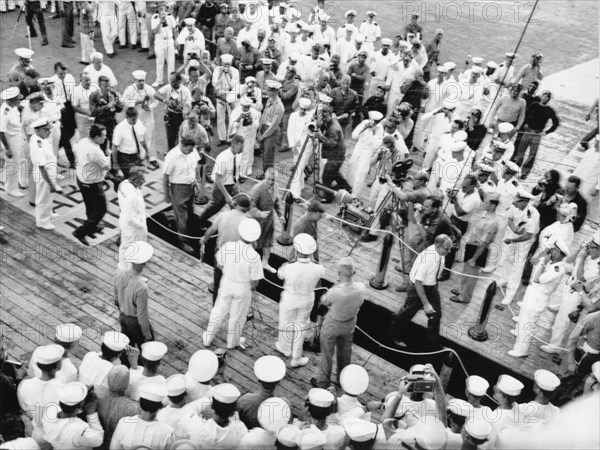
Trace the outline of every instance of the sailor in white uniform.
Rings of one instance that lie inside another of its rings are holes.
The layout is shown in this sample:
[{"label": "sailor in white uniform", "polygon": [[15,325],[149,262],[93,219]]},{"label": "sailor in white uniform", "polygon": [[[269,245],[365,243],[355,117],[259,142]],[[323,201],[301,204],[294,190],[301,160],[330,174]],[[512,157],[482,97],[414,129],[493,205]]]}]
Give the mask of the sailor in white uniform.
[{"label": "sailor in white uniform", "polygon": [[340,420],[344,419],[345,415],[356,417],[358,412],[362,416],[365,412],[365,406],[358,400],[358,396],[363,394],[367,391],[369,384],[369,376],[367,372],[362,366],[355,364],[350,364],[341,371],[339,378],[341,386],[344,392],[341,396],[337,398],[337,410]]},{"label": "sailor in white uniform", "polygon": [[561,384],[560,379],[553,373],[544,369],[537,369],[534,374],[534,385],[533,390],[536,395],[535,399],[527,403],[519,404],[519,408],[525,424],[535,424],[546,423],[553,419],[556,415],[560,413],[560,408],[550,403],[550,399],[555,391]]},{"label": "sailor in white uniform", "polygon": [[495,419],[488,437],[489,441],[487,448],[493,449],[498,447],[496,441],[498,434],[503,430],[514,426],[520,424],[519,409],[515,399],[520,395],[524,387],[523,383],[509,375],[504,374],[499,377],[494,389],[494,398],[499,406],[494,412]]},{"label": "sailor in white uniform", "polygon": [[140,397],[139,389],[142,385],[147,383],[166,384],[165,378],[157,372],[162,359],[168,351],[167,347],[163,342],[151,341],[142,344],[141,349],[142,363],[143,367],[138,367],[135,361],[134,366],[130,368],[130,382],[129,387],[125,394],[132,399],[138,401]]},{"label": "sailor in white uniform", "polygon": [[184,375],[180,374],[174,374],[166,379],[166,384],[168,399],[170,404],[160,410],[157,414],[157,421],[171,426],[174,430],[174,440],[187,439],[189,436],[185,427],[196,413],[189,408],[185,408],[187,398],[186,391],[186,380]]},{"label": "sailor in white uniform", "polygon": [[190,359],[187,372],[185,373],[187,398],[188,398],[188,404],[209,395],[212,388],[210,381],[216,376],[219,366],[218,356],[210,350],[204,349],[195,352]]},{"label": "sailor in white uniform", "polygon": [[[56,326],[55,343],[64,348],[60,369],[56,372],[56,378],[63,383],[78,381],[78,370],[70,358],[69,355],[77,344],[82,335],[82,330],[78,325],[67,323],[69,324],[61,324]],[[42,372],[37,365],[39,351],[44,347],[38,347],[33,351],[29,364],[28,375],[31,377],[40,377]]]},{"label": "sailor in white uniform", "polygon": [[115,331],[107,331],[104,335],[100,353],[96,352],[88,352],[83,359],[79,369],[79,381],[89,386],[94,385],[97,394],[108,389],[107,376],[113,366],[120,364],[120,359],[121,353],[125,350],[129,343],[129,338],[123,334]]}]

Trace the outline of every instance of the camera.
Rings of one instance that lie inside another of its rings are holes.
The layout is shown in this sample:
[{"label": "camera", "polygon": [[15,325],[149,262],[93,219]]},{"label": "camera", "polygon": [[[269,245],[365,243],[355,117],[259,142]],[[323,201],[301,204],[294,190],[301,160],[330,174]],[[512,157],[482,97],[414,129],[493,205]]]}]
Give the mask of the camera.
[{"label": "camera", "polygon": [[251,113],[249,112],[244,112],[241,114],[242,120],[242,125],[245,127],[249,126],[252,124],[252,120]]},{"label": "camera", "polygon": [[316,132],[318,131],[318,127],[316,122],[312,122],[308,124],[308,131],[312,133]]},{"label": "camera", "polygon": [[391,169],[391,177],[393,182],[396,186],[400,186],[407,178],[408,172],[413,164],[413,160],[409,158],[408,159],[401,161],[396,162]]},{"label": "camera", "polygon": [[431,379],[431,377],[425,375],[424,371],[416,371],[406,376],[406,381],[408,382],[407,393],[429,393],[433,392],[435,385],[435,380]]},{"label": "camera", "polygon": [[189,60],[190,59],[198,60],[198,54],[195,52],[192,52],[188,53]]},{"label": "camera", "polygon": [[456,197],[456,194],[457,196],[459,190],[458,189],[454,189],[448,188],[446,191],[448,197]]}]

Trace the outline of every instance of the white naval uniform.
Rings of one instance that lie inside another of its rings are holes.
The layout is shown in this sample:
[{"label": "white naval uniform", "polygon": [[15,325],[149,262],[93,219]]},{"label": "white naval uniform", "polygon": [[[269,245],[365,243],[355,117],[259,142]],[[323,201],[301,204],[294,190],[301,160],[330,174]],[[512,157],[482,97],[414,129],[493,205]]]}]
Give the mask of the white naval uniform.
[{"label": "white naval uniform", "polygon": [[267,449],[267,448],[271,449],[275,448],[275,444],[277,439],[276,435],[260,427],[257,427],[252,429],[246,434],[242,437],[238,446],[238,450],[246,450],[262,448]]},{"label": "white naval uniform", "polygon": [[496,408],[493,412],[493,420],[488,422],[493,426],[488,436],[488,440],[485,446],[486,449],[492,449],[501,448],[497,439],[499,433],[503,430],[507,428],[518,426],[522,424],[522,419],[520,416],[520,412],[517,404],[515,403],[512,409],[506,409]]},{"label": "white naval uniform", "polygon": [[91,450],[101,445],[104,438],[104,432],[97,411],[86,417],[87,422],[78,417],[70,418],[58,418],[57,415],[60,409],[57,405],[46,409],[46,419],[44,422],[44,439],[51,444],[54,449],[85,450]]},{"label": "white naval uniform", "polygon": [[134,47],[137,43],[137,27],[138,21],[136,8],[134,6],[136,2],[129,2],[126,1],[122,2],[118,2],[118,31],[119,41],[122,46],[127,42],[127,36],[129,39],[129,43]]},{"label": "white naval uniform", "polygon": [[5,176],[5,188],[6,192],[13,193],[19,192],[19,186],[18,186],[21,161],[25,154],[25,143],[21,121],[21,114],[18,107],[10,107],[7,103],[3,103],[0,107],[0,132],[4,133],[12,152],[12,157],[9,161],[8,158],[4,166]]},{"label": "white naval uniform", "polygon": [[212,389],[212,386],[209,384],[204,384],[197,382],[190,373],[186,372],[185,376],[186,382],[186,398],[188,402],[188,405],[194,401],[202,398],[208,396]]},{"label": "white naval uniform", "polygon": [[38,378],[32,378],[21,381],[17,389],[17,395],[21,408],[26,416],[31,420],[33,428],[32,436],[43,450],[51,447],[44,438],[44,430],[43,426],[45,415],[45,406],[52,404],[58,404],[58,391],[63,384],[55,378],[51,380],[45,381]]},{"label": "white naval uniform", "polygon": [[337,398],[337,412],[342,420],[344,415],[352,411],[356,411],[360,408],[365,413],[365,405],[361,404],[357,397],[349,395],[345,393]]},{"label": "white naval uniform", "polygon": [[157,449],[165,449],[169,448],[173,442],[174,431],[172,427],[164,423],[156,421],[145,421],[137,415],[130,417],[124,417],[119,420],[111,441],[110,446],[110,450],[130,450],[142,448]]},{"label": "white naval uniform", "polygon": [[107,377],[108,374],[115,364],[102,358],[99,352],[88,352],[83,359],[79,369],[79,381],[87,385],[93,385],[97,395],[100,392],[107,392],[108,388]]},{"label": "white naval uniform", "polygon": [[186,426],[195,414],[191,409],[183,407],[181,408],[174,408],[171,404],[158,411],[156,418],[158,422],[166,424],[170,426],[174,429],[174,440],[187,439],[189,438],[189,432]]},{"label": "white naval uniform", "polygon": [[339,66],[343,73],[346,73],[348,67],[349,61],[356,55],[357,51],[354,39],[346,40],[345,36],[337,40],[335,53],[340,56],[340,64]]},{"label": "white naval uniform", "polygon": [[[519,313],[516,329],[516,341],[513,350],[519,354],[524,355],[528,355],[529,347],[535,336],[539,334],[539,328],[538,321],[542,313],[548,305],[550,296],[557,290],[565,273],[564,263],[560,262],[554,263],[549,262],[539,278],[539,282],[532,281],[528,287],[524,295]],[[538,271],[542,263],[541,260],[534,269],[534,274]]]},{"label": "white naval uniform", "polygon": [[379,25],[375,22],[370,23],[365,20],[360,24],[359,29],[359,34],[364,35],[364,41],[362,49],[367,51],[370,57],[374,52],[374,45],[377,40],[381,38],[381,29]]},{"label": "white naval uniform", "polygon": [[43,118],[47,118],[49,123],[51,126],[51,134],[49,139],[52,143],[54,155],[58,158],[59,146],[61,134],[61,111],[64,107],[64,104],[57,96],[49,97],[44,93],[44,101],[42,109],[40,111],[40,116]]},{"label": "white naval uniform", "polygon": [[205,41],[204,36],[198,28],[194,27],[193,32],[190,34],[188,27],[184,27],[178,35],[176,41],[177,45],[183,45],[183,50],[184,62],[187,62],[189,60],[188,53],[197,53],[200,57],[200,52],[205,50]]},{"label": "white naval uniform", "polygon": [[382,141],[385,133],[382,124],[377,124],[372,127],[367,126],[372,122],[368,119],[363,121],[352,131],[352,139],[357,140],[348,164],[346,178],[348,182],[352,187],[352,191],[354,196],[358,197],[366,183],[366,178],[369,171],[369,163],[373,155],[374,151],[381,147]]},{"label": "white naval uniform", "polygon": [[241,440],[248,432],[244,423],[239,420],[233,420],[232,416],[228,425],[224,427],[219,426],[212,417],[207,420],[198,418],[194,423],[193,432],[190,438],[198,448],[211,449],[230,449],[237,448]]},{"label": "white naval uniform", "polygon": [[155,14],[151,20],[151,27],[153,30],[159,25],[158,32],[154,32],[154,46],[156,57],[156,71],[157,69],[156,84],[163,85],[163,74],[165,61],[167,64],[167,74],[169,77],[171,73],[175,71],[175,54],[174,31],[177,25],[172,15],[167,15],[166,20],[167,26],[160,26],[160,18],[158,14]]},{"label": "white naval uniform", "polygon": [[97,0],[97,6],[96,13],[100,24],[103,44],[107,54],[114,54],[113,41],[118,37],[118,18],[117,3],[113,1]]},{"label": "white naval uniform", "polygon": [[148,232],[146,220],[146,207],[144,197],[142,191],[134,186],[129,180],[124,180],[119,186],[117,194],[120,211],[119,218],[119,227],[121,231],[121,243],[119,247],[119,268],[124,269],[129,268],[129,263],[125,263],[126,249],[128,245],[138,241],[147,241]]},{"label": "white naval uniform", "polygon": [[[122,100],[125,108],[130,107],[135,107],[138,112],[138,117],[144,126],[146,130],[144,137],[147,146],[149,159],[152,160],[156,160],[157,154],[156,148],[153,144],[153,140],[155,128],[155,123],[153,114],[153,110],[156,103],[154,99],[155,89],[146,83],[145,82],[143,90],[138,90],[135,83],[134,83],[125,89]],[[148,110],[144,109],[141,102],[146,98],[148,98]]]},{"label": "white naval uniform", "polygon": [[507,180],[506,180],[500,176],[497,185],[496,191],[500,196],[499,204],[496,209],[496,214],[498,221],[498,226],[496,235],[493,242],[489,247],[489,252],[487,268],[491,268],[494,266],[499,264],[501,257],[501,251],[503,244],[504,236],[508,220],[508,212],[512,205],[513,200],[519,186],[518,182],[514,176]]},{"label": "white naval uniform", "polygon": [[435,110],[431,111],[421,115],[421,126],[430,130],[427,141],[427,145],[425,149],[425,156],[423,162],[422,169],[427,171],[431,169],[436,158],[441,144],[443,144],[442,137],[447,135],[447,139],[453,140],[450,134],[452,120],[443,113],[434,114]]},{"label": "white naval uniform", "polygon": [[459,96],[456,102],[456,107],[453,114],[453,120],[467,120],[472,110],[476,108],[481,108],[482,101],[484,96],[483,92],[485,87],[484,83],[480,79],[475,83],[470,83],[470,80],[466,79],[458,82]]},{"label": "white naval uniform", "polygon": [[387,54],[384,56],[380,50],[369,54],[369,58],[367,64],[371,73],[375,72],[375,76],[371,75],[367,98],[375,95],[377,91],[377,87],[380,85],[385,85],[386,80],[390,65],[397,61],[397,57],[389,49]]},{"label": "white naval uniform", "polygon": [[299,111],[296,111],[291,114],[288,121],[287,136],[289,145],[292,149],[294,166],[296,164],[305,141],[306,145],[304,152],[293,177],[290,186],[290,191],[294,198],[300,198],[303,189],[305,185],[305,176],[304,171],[311,157],[315,151],[315,141],[311,139],[306,140],[308,135],[308,131],[307,127],[314,115],[314,110],[309,110],[301,117]]},{"label": "white naval uniform", "polygon": [[227,119],[229,118],[229,124],[231,121],[231,103],[235,102],[233,98],[231,102],[229,102],[219,97],[222,96],[227,96],[228,93],[235,92],[240,82],[239,72],[236,68],[230,67],[228,73],[223,72],[223,67],[216,67],[212,77],[212,83],[214,87],[217,98],[216,102],[217,124],[217,133],[220,141],[228,141],[228,136],[227,132],[228,128],[228,123]]},{"label": "white naval uniform", "polygon": [[138,369],[130,369],[130,379],[129,386],[125,392],[125,395],[132,399],[139,402],[140,398],[139,388],[144,384],[150,383],[157,384],[161,384],[166,386],[166,379],[161,375],[156,375],[150,377],[143,375],[143,368],[138,366]]},{"label": "white naval uniform", "polygon": [[223,274],[219,288],[218,296],[210,315],[205,335],[205,345],[209,345],[220,327],[224,319],[229,315],[227,331],[227,348],[232,349],[238,346],[252,297],[251,282],[260,280],[264,278],[263,270],[260,255],[248,244],[242,241],[224,243],[215,255],[215,262],[222,267]]},{"label": "white naval uniform", "polygon": [[48,177],[55,186],[57,183],[57,158],[53,151],[51,142],[34,134],[31,138],[29,144],[30,154],[34,172],[34,180],[36,183],[35,213],[36,221],[36,226],[40,227],[50,225],[52,216],[53,200],[54,195],[50,190],[50,184],[42,177],[40,168],[45,167]]},{"label": "white naval uniform", "polygon": [[551,403],[544,405],[539,403],[534,400],[527,403],[519,404],[518,406],[522,417],[525,424],[536,424],[547,423],[558,414],[559,414],[561,409]]},{"label": "white naval uniform", "polygon": [[401,61],[391,66],[386,77],[386,85],[388,88],[388,92],[387,115],[391,115],[394,110],[401,100],[404,94],[401,93],[400,89],[403,84],[410,79],[414,78],[415,70],[419,67],[414,60],[405,68],[403,62]]},{"label": "white naval uniform", "polygon": [[[529,204],[522,211],[512,205],[507,214],[507,225],[511,220],[517,228],[523,227],[525,233],[530,233],[532,237],[525,241],[507,244],[503,242],[501,250],[502,259],[497,274],[502,284],[506,283],[506,293],[503,301],[506,303],[512,302],[517,290],[521,283],[521,277],[527,258],[528,253],[539,229],[539,213],[536,208]],[[520,237],[521,235],[514,233],[508,225],[505,230],[504,239],[512,239]]]},{"label": "white naval uniform", "polygon": [[252,122],[249,126],[243,126],[243,118],[237,123],[237,119],[243,114],[242,107],[241,106],[234,108],[231,113],[230,120],[230,127],[229,136],[233,136],[234,134],[238,134],[245,138],[242,152],[240,156],[241,176],[251,176],[253,167],[256,136],[259,126],[261,113],[251,106],[248,112],[251,116]]},{"label": "white naval uniform", "polygon": [[449,87],[453,84],[445,79],[439,84],[437,77],[427,82],[428,96],[425,101],[424,110],[424,114],[420,114],[415,125],[415,146],[420,149],[422,149],[426,139],[428,143],[432,139],[431,135],[434,122],[431,115],[426,116],[424,115],[442,107],[443,107],[444,102],[454,91]]},{"label": "white naval uniform", "polygon": [[[56,373],[56,379],[63,383],[78,381],[78,370],[73,363],[70,358],[66,357],[61,360],[61,368]],[[37,365],[39,353],[42,347],[38,347],[33,352],[29,363],[28,374],[29,377],[41,377],[42,372]]]},{"label": "white naval uniform", "polygon": [[316,83],[318,81],[319,77],[323,71],[327,70],[328,66],[329,66],[326,60],[320,55],[315,59],[312,58],[312,55],[305,55],[300,57],[297,63],[298,74],[305,83],[311,81]]},{"label": "white naval uniform", "polygon": [[19,438],[9,441],[0,444],[0,450],[38,450],[41,448],[38,444],[33,438],[29,437]]},{"label": "white naval uniform", "polygon": [[279,334],[278,338],[279,346],[285,353],[290,355],[295,359],[302,358],[303,344],[310,321],[310,314],[314,301],[314,290],[319,280],[324,276],[325,270],[323,266],[313,262],[307,258],[303,258],[283,266],[278,270],[278,277],[284,281],[284,285],[279,306]]}]

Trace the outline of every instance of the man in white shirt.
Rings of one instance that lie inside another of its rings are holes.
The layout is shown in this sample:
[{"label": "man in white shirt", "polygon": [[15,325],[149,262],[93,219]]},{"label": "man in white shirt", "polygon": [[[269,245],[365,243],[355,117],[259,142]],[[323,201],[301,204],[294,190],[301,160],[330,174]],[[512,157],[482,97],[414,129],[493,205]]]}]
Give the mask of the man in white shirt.
[{"label": "man in white shirt", "polygon": [[391,65],[386,78],[386,84],[388,92],[388,116],[394,111],[400,102],[403,95],[400,90],[404,83],[410,79],[414,78],[415,69],[419,67],[414,61],[412,55],[408,50],[401,55],[401,61]]},{"label": "man in white shirt", "polygon": [[153,87],[157,88],[163,84],[163,74],[165,62],[167,63],[167,72],[170,76],[175,70],[175,44],[174,40],[176,32],[177,23],[171,14],[167,14],[167,5],[160,5],[157,13],[151,18],[151,28],[154,35],[154,46],[156,57],[156,67],[157,75],[155,83],[153,83]]},{"label": "man in white shirt", "polygon": [[113,170],[118,170],[121,177],[129,178],[129,169],[135,165],[141,165],[141,161],[146,159],[148,149],[145,140],[146,129],[140,120],[138,122],[138,110],[134,107],[128,107],[125,112],[126,118],[115,127],[112,143],[112,156]]},{"label": "man in white shirt", "polygon": [[355,10],[347,10],[344,15],[346,19],[346,23],[338,28],[336,35],[336,37],[338,40],[344,36],[346,32],[346,28],[349,27],[355,31],[357,31],[356,27],[354,23],[355,22],[356,14],[357,14]]},{"label": "man in white shirt", "polygon": [[307,98],[299,98],[299,108],[291,114],[288,122],[287,133],[288,143],[292,149],[294,164],[297,162],[303,147],[304,141],[307,144],[301,158],[290,186],[290,190],[294,198],[300,198],[304,184],[304,170],[313,151],[313,142],[310,138],[307,142],[308,134],[308,125],[313,117],[313,113],[309,109],[311,105],[311,101]]},{"label": "man in white shirt", "polygon": [[264,278],[262,264],[260,255],[252,248],[251,244],[258,239],[261,233],[260,225],[253,219],[244,219],[239,225],[238,229],[241,240],[234,242],[227,242],[217,251],[214,263],[222,267],[223,275],[219,288],[219,294],[210,315],[206,331],[202,335],[203,343],[206,347],[210,346],[224,319],[229,315],[227,330],[227,348],[232,349],[240,347],[244,350],[245,338],[241,337],[252,298],[253,292],[256,288],[260,280]]},{"label": "man in white shirt", "polygon": [[437,285],[438,278],[444,265],[445,256],[452,250],[452,241],[450,237],[444,234],[440,234],[434,239],[434,244],[428,247],[419,254],[415,260],[411,269],[409,277],[410,282],[406,299],[400,310],[393,320],[388,333],[396,345],[400,347],[407,346],[400,339],[400,335],[417,312],[422,308],[428,319],[427,334],[431,344],[436,344],[439,337],[439,330],[442,313],[439,293]]},{"label": "man in white shirt", "polygon": [[107,77],[109,81],[109,85],[111,88],[116,86],[118,84],[115,76],[113,72],[107,65],[103,64],[103,54],[99,52],[95,52],[90,55],[91,64],[85,67],[83,71],[89,75],[92,85],[97,88],[99,87],[99,78],[102,74]]},{"label": "man in white shirt", "polygon": [[238,69],[232,67],[233,56],[230,54],[223,54],[221,57],[222,66],[216,67],[212,78],[212,82],[217,100],[217,130],[219,141],[219,145],[223,145],[228,141],[227,132],[228,128],[227,121],[231,114],[231,106],[235,101],[235,91],[238,87],[240,82],[239,73]]},{"label": "man in white shirt", "polygon": [[100,25],[103,45],[106,52],[109,57],[114,57],[115,53],[113,46],[113,43],[118,36],[119,31],[118,26],[119,24],[117,14],[118,3],[114,2],[115,1],[97,0],[97,7],[92,11],[97,15]]},{"label": "man in white shirt", "polygon": [[[54,342],[64,348],[64,352],[62,358],[60,368],[56,374],[56,378],[63,383],[77,381],[78,377],[78,370],[71,360],[69,355],[75,348],[82,335],[82,329],[76,325],[71,323],[57,324]],[[37,365],[39,351],[44,347],[39,347],[32,353],[27,374],[30,377],[41,377],[41,371]]]},{"label": "man in white shirt", "polygon": [[367,64],[370,69],[371,80],[370,81],[368,95],[365,97],[368,98],[375,95],[379,85],[385,85],[388,71],[392,63],[395,62],[396,58],[394,54],[390,50],[392,44],[392,40],[388,38],[381,39],[381,48],[378,52],[369,53],[370,57]]},{"label": "man in white shirt", "polygon": [[359,28],[359,32],[364,38],[364,43],[362,49],[363,50],[367,51],[370,56],[374,53],[374,46],[381,38],[381,31],[380,27],[374,20],[377,13],[373,11],[367,11],[367,19],[361,23]]},{"label": "man in white shirt", "polygon": [[75,148],[77,183],[83,198],[86,210],[86,221],[71,234],[81,243],[89,247],[87,236],[91,236],[105,228],[100,223],[107,210],[107,202],[103,185],[105,177],[110,167],[110,161],[101,148],[107,137],[107,130],[103,125],[93,124],[90,130],[89,138],[84,138],[76,144]]},{"label": "man in white shirt", "polygon": [[319,17],[319,24],[313,26],[313,40],[328,46],[328,50],[332,52],[335,47],[336,39],[336,34],[333,28],[329,26],[329,22],[330,16],[322,12]]},{"label": "man in white shirt", "polygon": [[80,74],[80,84],[73,89],[72,104],[75,114],[75,120],[77,129],[73,138],[74,143],[75,143],[89,135],[89,131],[95,119],[91,116],[90,105],[90,95],[98,88],[91,83],[91,75],[85,71]]},{"label": "man in white shirt", "polygon": [[527,403],[523,403],[518,405],[522,417],[526,424],[532,424],[547,423],[560,413],[560,409],[549,401],[561,383],[560,379],[553,373],[544,369],[539,369],[534,372],[534,385],[533,390],[536,395],[535,399]]},{"label": "man in white shirt", "polygon": [[174,214],[177,227],[178,237],[181,244],[181,248],[188,253],[194,253],[193,249],[189,244],[188,238],[183,237],[189,235],[189,222],[194,213],[193,209],[194,203],[194,190],[196,182],[200,175],[200,155],[195,149],[195,142],[193,138],[188,136],[184,136],[181,141],[180,145],[175,147],[166,155],[163,169],[163,184],[165,199],[166,203],[172,204]]},{"label": "man in white shirt", "polygon": [[195,25],[196,20],[192,17],[184,19],[185,26],[181,31],[177,37],[176,43],[180,46],[183,46],[183,52],[184,62],[187,62],[190,58],[190,54],[195,53],[198,57],[201,51],[205,50],[205,39],[202,33]]},{"label": "man in white shirt", "polygon": [[[8,194],[14,197],[24,197],[23,193],[19,192],[19,166],[21,162],[21,158],[26,155],[24,145],[27,145],[24,141],[21,118],[21,114],[19,106],[21,96],[17,87],[12,87],[2,91],[1,96],[2,104],[0,107],[0,140],[6,152],[6,161],[4,170],[6,174],[5,185],[5,189]],[[34,187],[30,185],[30,190]]]},{"label": "man in white shirt", "polygon": [[120,183],[117,190],[118,202],[120,211],[119,218],[119,228],[121,231],[121,240],[119,248],[119,268],[124,269],[127,267],[125,261],[128,246],[135,242],[141,241],[146,242],[148,233],[146,219],[146,207],[144,197],[141,188],[145,182],[145,168],[141,166],[134,166],[130,168],[129,178]]}]

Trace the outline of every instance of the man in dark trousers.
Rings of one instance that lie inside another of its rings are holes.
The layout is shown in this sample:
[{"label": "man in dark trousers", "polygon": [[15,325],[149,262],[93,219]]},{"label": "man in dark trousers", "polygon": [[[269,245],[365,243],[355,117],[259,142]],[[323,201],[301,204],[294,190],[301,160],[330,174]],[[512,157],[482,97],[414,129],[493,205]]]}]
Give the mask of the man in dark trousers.
[{"label": "man in dark trousers", "polygon": [[40,5],[41,1],[30,1],[28,0],[24,2],[26,18],[25,16],[26,23],[29,28],[30,32],[30,36],[33,38],[37,37],[37,33],[33,24],[33,20],[34,16],[39,26],[42,37],[42,46],[45,46],[49,44],[45,23],[44,15]]}]

